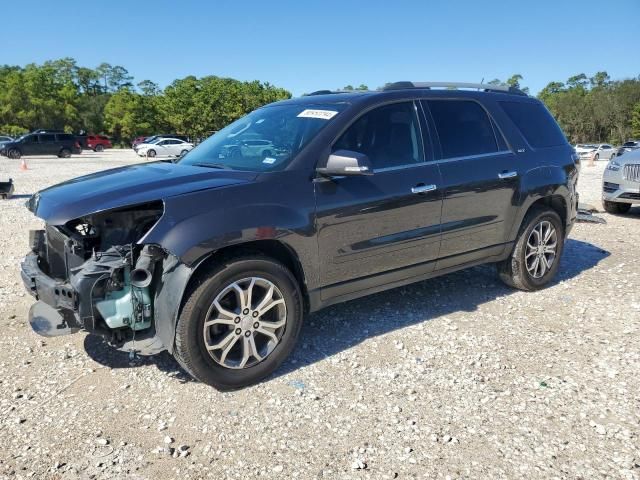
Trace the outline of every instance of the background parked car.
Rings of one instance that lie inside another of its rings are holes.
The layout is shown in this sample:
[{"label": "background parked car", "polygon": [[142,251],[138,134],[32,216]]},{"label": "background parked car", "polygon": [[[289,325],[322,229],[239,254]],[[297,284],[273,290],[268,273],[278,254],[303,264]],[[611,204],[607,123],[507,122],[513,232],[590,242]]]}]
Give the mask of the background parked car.
[{"label": "background parked car", "polygon": [[626,142],[616,151],[616,156],[620,156],[624,154],[625,153],[640,149],[640,140],[633,140],[631,141]]},{"label": "background parked car", "polygon": [[594,160],[609,160],[616,155],[616,149],[612,145],[608,144],[597,144],[595,150],[591,153],[595,154]]},{"label": "background parked car", "polygon": [[157,139],[164,138],[168,138],[177,139],[181,140],[185,142],[189,142],[189,138],[185,135],[167,134],[159,134],[150,136],[142,137],[136,137],[132,143],[132,148],[136,151],[139,146],[144,143],[154,143]]},{"label": "background parked car", "polygon": [[109,138],[103,135],[91,135],[87,136],[86,147],[96,152],[101,152],[108,148],[113,148]]},{"label": "background parked car", "polygon": [[607,164],[603,177],[603,204],[606,211],[615,214],[628,212],[633,204],[640,204],[640,148],[636,148],[632,152],[613,159]]},{"label": "background parked car", "polygon": [[275,153],[277,149],[271,141],[262,139],[246,139],[248,140],[243,140],[236,144],[231,144],[226,147],[224,155],[230,158],[247,157],[257,157],[259,158],[272,157]]},{"label": "background parked car", "polygon": [[12,137],[8,136],[0,135],[0,143],[4,143],[13,141],[14,140]]},{"label": "background parked car", "polygon": [[581,160],[588,160],[591,156],[592,152],[596,149],[596,145],[592,144],[577,144],[575,147],[575,151],[579,156]]},{"label": "background parked car", "polygon": [[137,152],[139,156],[144,157],[168,156],[179,157],[185,154],[189,151],[194,148],[194,145],[177,138],[157,138],[151,143],[144,143],[137,146]]},{"label": "background parked car", "polygon": [[56,155],[62,158],[67,158],[74,154],[82,153],[80,145],[72,134],[60,133],[30,133],[23,136],[14,141],[2,144],[0,147],[0,155],[6,156],[10,158],[18,159],[25,155]]},{"label": "background parked car", "polygon": [[149,136],[137,136],[132,142],[131,146],[135,151],[136,146],[140,144],[145,142],[145,140],[152,138]]}]

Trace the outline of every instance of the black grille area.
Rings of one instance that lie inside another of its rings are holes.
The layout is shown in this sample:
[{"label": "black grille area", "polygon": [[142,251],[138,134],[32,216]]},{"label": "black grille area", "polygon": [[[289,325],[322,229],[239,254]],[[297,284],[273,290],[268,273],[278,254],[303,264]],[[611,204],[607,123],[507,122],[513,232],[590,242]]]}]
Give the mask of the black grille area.
[{"label": "black grille area", "polygon": [[603,188],[604,192],[608,193],[612,193],[619,189],[619,184],[612,183],[608,182],[604,182]]},{"label": "black grille area", "polygon": [[618,197],[620,198],[636,200],[640,200],[640,193],[636,193],[626,192],[628,193],[623,193],[623,194]]}]

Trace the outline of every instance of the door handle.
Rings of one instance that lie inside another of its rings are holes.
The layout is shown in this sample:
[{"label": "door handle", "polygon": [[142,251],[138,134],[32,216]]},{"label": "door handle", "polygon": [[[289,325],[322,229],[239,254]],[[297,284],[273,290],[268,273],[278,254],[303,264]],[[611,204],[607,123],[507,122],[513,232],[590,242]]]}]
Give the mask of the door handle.
[{"label": "door handle", "polygon": [[430,184],[432,185],[418,185],[414,187],[411,188],[411,192],[415,194],[419,194],[428,192],[433,191],[437,189],[436,185]]},{"label": "door handle", "polygon": [[500,179],[504,179],[516,177],[519,174],[515,171],[511,171],[509,172],[503,172],[498,174],[498,176]]}]

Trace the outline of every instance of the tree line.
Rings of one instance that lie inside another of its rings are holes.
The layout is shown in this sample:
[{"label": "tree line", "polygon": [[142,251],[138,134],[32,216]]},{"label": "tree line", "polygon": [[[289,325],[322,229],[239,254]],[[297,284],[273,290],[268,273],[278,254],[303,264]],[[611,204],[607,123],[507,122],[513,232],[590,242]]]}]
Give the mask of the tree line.
[{"label": "tree line", "polygon": [[291,97],[291,93],[266,82],[254,81],[247,82],[214,76],[201,77],[189,76],[176,80],[163,90],[150,79],[133,84],[133,78],[125,68],[104,63],[93,69],[79,66],[74,59],[66,58],[24,66],[0,66],[0,132],[12,135],[18,135],[38,128],[59,129],[71,133],[107,133],[117,142],[127,142],[136,136],[164,132],[184,134],[194,137],[206,136],[247,113],[265,104]]},{"label": "tree line", "polygon": [[[0,133],[16,135],[39,128],[59,129],[74,133],[84,132],[109,134],[116,142],[129,142],[134,136],[165,132],[172,132],[197,137],[206,136],[260,106],[291,97],[291,93],[266,82],[255,81],[247,82],[214,76],[197,77],[191,76],[176,80],[163,89],[151,80],[144,80],[134,84],[134,80],[125,67],[103,63],[95,68],[80,67],[72,57],[23,66],[0,66]],[[630,138],[640,138],[640,77],[613,81],[606,72],[598,72],[590,78],[582,72],[564,81],[551,81],[538,95],[557,120],[571,143],[596,142],[620,143]],[[516,74],[503,82],[527,92],[522,75]],[[363,84],[357,87],[347,85],[344,90],[368,90],[367,86]],[[503,84],[499,79],[492,79],[489,84]]]},{"label": "tree line", "polygon": [[[620,144],[631,138],[640,139],[640,76],[630,79],[612,80],[606,71],[600,71],[589,77],[583,73],[572,76],[564,82],[554,81],[547,84],[538,94],[538,98],[543,101],[560,125],[571,143],[602,142]],[[506,81],[508,85],[528,91],[525,87],[521,87],[523,76],[516,74]],[[497,78],[488,83],[501,83]]]}]

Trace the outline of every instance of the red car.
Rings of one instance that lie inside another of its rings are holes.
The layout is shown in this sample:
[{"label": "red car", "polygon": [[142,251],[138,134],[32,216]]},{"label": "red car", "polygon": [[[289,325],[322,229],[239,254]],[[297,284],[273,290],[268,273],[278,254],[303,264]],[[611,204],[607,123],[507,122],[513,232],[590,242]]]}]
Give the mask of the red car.
[{"label": "red car", "polygon": [[112,145],[108,137],[101,135],[89,135],[86,139],[86,148],[93,150],[96,152],[100,152],[104,151],[104,149],[108,148],[112,148]]},{"label": "red car", "polygon": [[139,144],[144,143],[145,139],[150,138],[147,136],[137,136],[132,142],[132,148],[135,148]]}]

